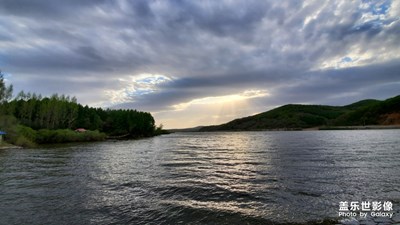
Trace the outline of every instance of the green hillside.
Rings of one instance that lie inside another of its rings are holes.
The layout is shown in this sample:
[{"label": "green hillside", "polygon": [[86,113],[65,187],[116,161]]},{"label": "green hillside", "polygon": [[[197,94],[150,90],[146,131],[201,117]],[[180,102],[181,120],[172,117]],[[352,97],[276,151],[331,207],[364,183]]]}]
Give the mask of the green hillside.
[{"label": "green hillside", "polygon": [[365,99],[367,100],[362,100],[351,104],[349,105],[343,106],[346,108],[351,110],[355,110],[359,108],[364,107],[370,106],[374,104],[380,103],[381,102],[380,100],[370,99]]},{"label": "green hillside", "polygon": [[375,125],[393,125],[400,124],[400,94],[399,96],[382,101],[370,99],[361,101],[345,106],[306,105],[291,104],[282,106],[266,112],[255,115],[234,120],[224,124],[213,126],[207,126],[200,129],[200,131],[244,130],[257,130],[280,129],[300,129],[316,127],[337,126]]},{"label": "green hillside", "polygon": [[[339,126],[344,126],[367,125],[400,125],[400,95],[395,97],[388,99],[384,101],[370,101],[369,104],[363,104],[347,113],[342,115],[334,121],[334,125]],[[344,107],[348,108],[353,105],[346,106]]]}]

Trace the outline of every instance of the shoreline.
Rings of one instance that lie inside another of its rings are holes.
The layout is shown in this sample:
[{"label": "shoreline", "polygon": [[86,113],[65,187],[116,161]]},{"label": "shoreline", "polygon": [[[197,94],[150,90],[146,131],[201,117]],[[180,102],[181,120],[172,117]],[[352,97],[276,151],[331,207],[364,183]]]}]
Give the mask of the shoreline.
[{"label": "shoreline", "polygon": [[323,126],[319,127],[301,128],[284,128],[264,129],[260,129],[238,130],[220,130],[198,131],[176,131],[179,132],[240,132],[251,131],[255,132],[260,131],[314,131],[335,130],[385,130],[396,129],[400,129],[400,125],[359,125],[355,126]]},{"label": "shoreline", "polygon": [[145,136],[130,138],[119,138],[107,137],[104,139],[98,140],[94,140],[74,141],[57,142],[41,143],[34,143],[34,145],[30,146],[20,146],[8,143],[8,142],[3,141],[3,142],[0,146],[0,150],[7,149],[26,149],[44,147],[53,146],[64,145],[73,144],[77,144],[105,142],[114,142],[132,140],[139,140],[149,138],[158,137],[156,136],[167,135],[165,134],[156,134],[158,135],[149,136]]},{"label": "shoreline", "polygon": [[400,129],[400,125],[365,125],[361,126],[334,126],[330,127],[330,126],[324,127],[320,127],[317,129],[322,130],[370,130],[389,129]]},{"label": "shoreline", "polygon": [[3,141],[4,142],[0,144],[0,150],[11,149],[22,149],[23,147],[10,144]]}]

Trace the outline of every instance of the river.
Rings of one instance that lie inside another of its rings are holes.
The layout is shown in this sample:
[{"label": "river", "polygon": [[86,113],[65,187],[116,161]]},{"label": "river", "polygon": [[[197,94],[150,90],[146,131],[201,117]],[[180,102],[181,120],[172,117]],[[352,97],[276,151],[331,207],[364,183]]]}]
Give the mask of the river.
[{"label": "river", "polygon": [[312,131],[254,132],[179,133],[138,140],[76,144],[28,149],[0,150],[0,224],[228,224],[250,224],[305,223],[328,218],[338,218],[339,201],[389,201],[398,206],[400,202],[400,130],[361,130],[356,131]]}]

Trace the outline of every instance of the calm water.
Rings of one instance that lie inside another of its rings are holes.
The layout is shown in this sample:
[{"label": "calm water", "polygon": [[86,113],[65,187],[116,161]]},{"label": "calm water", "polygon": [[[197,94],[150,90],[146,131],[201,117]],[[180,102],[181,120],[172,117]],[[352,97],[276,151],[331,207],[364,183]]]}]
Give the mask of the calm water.
[{"label": "calm water", "polygon": [[257,132],[217,133],[181,133],[141,140],[70,145],[52,148],[13,150],[0,150],[0,224],[262,224],[311,221],[338,216],[339,201],[392,201],[394,205],[400,205],[400,130],[360,131]]}]

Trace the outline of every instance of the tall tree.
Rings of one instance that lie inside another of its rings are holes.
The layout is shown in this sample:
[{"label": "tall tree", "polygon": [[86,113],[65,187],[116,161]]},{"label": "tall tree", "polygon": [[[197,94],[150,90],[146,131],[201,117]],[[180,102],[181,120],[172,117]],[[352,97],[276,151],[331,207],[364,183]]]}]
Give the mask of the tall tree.
[{"label": "tall tree", "polygon": [[12,96],[13,88],[12,84],[7,87],[4,80],[4,75],[0,69],[0,104],[4,103],[10,100]]}]

